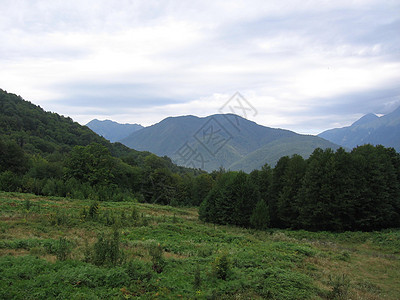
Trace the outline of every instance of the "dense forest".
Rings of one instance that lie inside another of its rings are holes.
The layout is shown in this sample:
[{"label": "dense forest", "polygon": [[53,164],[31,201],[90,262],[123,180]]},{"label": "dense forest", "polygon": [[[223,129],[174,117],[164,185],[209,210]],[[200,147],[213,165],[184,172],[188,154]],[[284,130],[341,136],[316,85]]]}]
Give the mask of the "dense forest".
[{"label": "dense forest", "polygon": [[88,128],[57,114],[47,112],[16,95],[0,90],[0,190],[7,191],[29,192],[39,195],[68,197],[78,199],[92,199],[100,201],[135,201],[178,206],[200,206],[199,213],[200,219],[209,222],[262,229],[269,227],[335,231],[356,230],[373,230],[400,226],[400,156],[394,149],[381,146],[364,145],[347,152],[341,148],[336,151],[316,149],[307,160],[298,155],[282,157],[273,169],[267,165],[250,173],[226,171],[222,169],[211,173],[175,166],[168,157],[159,157],[151,153],[132,150],[118,143],[111,143],[97,135]]},{"label": "dense forest", "polygon": [[265,227],[339,231],[352,230],[374,230],[400,226],[400,156],[394,149],[381,146],[364,145],[354,149],[349,153],[342,149],[336,151],[316,149],[306,161],[300,156],[282,157],[273,170],[267,165],[260,170],[255,170],[248,175],[242,172],[229,172],[219,175],[214,186],[201,205],[199,213],[202,220],[221,224],[233,224],[247,227],[252,226],[260,229]]}]

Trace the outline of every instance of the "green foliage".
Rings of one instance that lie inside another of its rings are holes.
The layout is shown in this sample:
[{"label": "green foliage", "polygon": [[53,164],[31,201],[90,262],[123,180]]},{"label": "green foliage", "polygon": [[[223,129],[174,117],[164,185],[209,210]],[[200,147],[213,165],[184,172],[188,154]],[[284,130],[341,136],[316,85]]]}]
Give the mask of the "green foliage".
[{"label": "green foliage", "polygon": [[269,210],[264,200],[260,199],[254,209],[250,219],[250,222],[253,227],[259,230],[264,230],[268,228],[269,224]]},{"label": "green foliage", "polygon": [[110,268],[103,268],[82,262],[72,261],[60,261],[54,264],[50,262],[30,256],[16,257],[0,257],[0,275],[2,279],[0,283],[0,299],[49,299],[53,298],[68,299],[84,299],[115,298],[120,296],[119,289],[124,286],[130,286],[131,279],[124,269],[120,267]]},{"label": "green foliage", "polygon": [[56,252],[56,256],[58,260],[63,261],[67,259],[71,252],[71,247],[67,239],[61,236],[58,242]]},{"label": "green foliage", "polygon": [[56,225],[60,226],[65,225],[70,225],[71,220],[69,216],[65,211],[58,209],[57,209],[55,213],[56,214],[51,214],[50,219],[50,224],[52,225]]},{"label": "green foliage", "polygon": [[257,187],[251,180],[249,176],[243,172],[227,172],[218,177],[214,186],[205,199],[199,209],[199,218],[202,220],[219,224],[233,224],[246,227],[250,225],[250,218],[254,208],[260,197]]},{"label": "green foliage", "polygon": [[338,274],[340,275],[330,276],[329,281],[329,285],[333,286],[332,287],[332,289],[328,294],[328,299],[337,300],[344,300],[348,299],[349,293],[349,289],[351,284],[350,280],[346,274]]},{"label": "green foliage", "polygon": [[301,156],[297,155],[293,155],[288,161],[285,170],[281,179],[283,182],[283,187],[278,196],[276,206],[277,210],[276,212],[277,216],[280,221],[279,223],[284,225],[282,227],[289,228],[297,228],[302,226],[297,223],[299,215],[299,211],[301,206],[298,195],[299,191],[302,186],[302,182],[306,168],[306,162]]},{"label": "green foliage", "polygon": [[91,255],[85,255],[87,256],[86,260],[88,260],[94,264],[99,266],[104,265],[109,265],[114,266],[122,264],[125,260],[125,256],[123,251],[120,247],[120,235],[118,230],[114,230],[111,235],[107,236],[103,234],[99,234],[97,242],[94,244]]},{"label": "green foliage", "polygon": [[[0,172],[9,171],[19,174],[23,173],[27,170],[28,166],[28,158],[20,147],[13,141],[9,141],[7,142],[3,141],[2,137],[0,135]],[[1,127],[0,130],[1,133]]]},{"label": "green foliage", "polygon": [[91,220],[96,220],[98,218],[99,212],[99,203],[95,201],[90,205],[89,210],[87,214],[87,218]]},{"label": "green foliage", "polygon": [[[214,226],[196,221],[196,208],[183,208],[146,204],[134,204],[140,215],[149,220],[148,226],[141,226],[140,219],[136,226],[130,226],[132,202],[115,202],[103,203],[97,220],[89,222],[79,222],[79,212],[84,207],[89,208],[91,201],[53,198],[15,193],[0,193],[2,217],[0,247],[2,253],[11,253],[16,257],[0,256],[0,299],[38,298],[83,299],[155,298],[176,299],[205,299],[209,298],[222,299],[334,299],[346,293],[346,281],[336,280],[334,274],[341,269],[345,269],[351,279],[347,292],[348,297],[397,299],[399,291],[397,282],[399,266],[398,254],[399,244],[399,230],[387,230],[380,232],[313,232],[270,229],[266,232],[229,226]],[[47,217],[55,214],[58,210],[69,216],[69,222],[55,226],[48,226]],[[48,263],[59,255],[61,232],[71,251],[66,259]],[[118,219],[119,234],[117,239],[103,219],[106,212]],[[121,259],[113,259],[117,243],[112,241],[119,240],[119,250],[124,249]],[[24,202],[28,199],[36,205],[25,215]],[[100,232],[104,232],[101,239],[92,239]],[[158,273],[156,265],[163,265],[162,272]],[[24,237],[18,239],[11,237],[14,233]],[[106,263],[94,264],[96,259]],[[178,222],[173,221],[174,213]],[[56,239],[46,239],[50,235]],[[217,249],[230,249],[221,252]],[[348,252],[352,256],[347,260]]]},{"label": "green foliage", "polygon": [[91,186],[100,185],[106,185],[113,182],[113,177],[112,170],[115,164],[110,152],[106,147],[96,143],[86,146],[75,146],[69,154],[66,163],[66,168],[65,175],[69,178],[74,178],[82,182],[88,182]]},{"label": "green foliage", "polygon": [[150,202],[166,204],[174,203],[178,205],[193,205],[193,189],[192,176],[201,172],[174,165],[170,159],[166,157],[161,158],[147,152],[139,152],[128,148],[119,143],[111,143],[97,135],[85,126],[80,125],[70,119],[43,110],[18,96],[0,90],[0,149],[0,190],[34,193],[38,195],[69,197],[77,199],[89,199],[101,201],[122,201],[135,198],[134,194],[139,195],[138,202]]},{"label": "green foliage", "polygon": [[212,267],[213,267],[213,272],[216,278],[224,280],[227,280],[228,277],[231,269],[231,263],[229,257],[229,253],[225,251],[221,253],[216,257]]},{"label": "green foliage", "polygon": [[[270,227],[291,228],[297,229],[342,231],[349,230],[377,230],[385,228],[394,228],[400,226],[400,155],[396,151],[379,146],[364,145],[356,148],[350,154],[341,148],[334,152],[330,149],[325,150],[316,149],[307,161],[297,154],[290,157],[281,157],[273,171],[266,166],[260,171],[254,171],[249,175],[239,172],[227,172],[219,174],[213,187],[199,208],[199,220],[221,224],[231,224],[246,227],[250,225],[256,228],[266,227],[269,219]],[[266,206],[259,201],[260,198],[264,200]]]},{"label": "green foliage", "polygon": [[153,275],[151,271],[150,272],[151,267],[149,264],[141,260],[130,260],[125,266],[126,273],[127,273],[131,280],[147,281],[151,280],[151,279]]},{"label": "green foliage", "polygon": [[201,265],[197,264],[194,271],[194,277],[193,286],[196,291],[200,289],[201,287],[202,280],[201,277],[201,273],[200,266]]},{"label": "green foliage", "polygon": [[268,299],[285,299],[289,300],[306,299],[312,298],[311,297],[313,290],[310,284],[310,279],[302,274],[296,273],[289,270],[277,267],[269,267],[260,274],[259,282],[257,285],[258,291],[263,298]]},{"label": "green foliage", "polygon": [[31,199],[26,199],[24,202],[24,208],[28,211],[31,209],[32,205],[31,201],[29,200]]},{"label": "green foliage", "polygon": [[151,258],[152,264],[153,264],[152,267],[155,272],[160,273],[162,272],[164,268],[166,263],[163,256],[163,250],[162,246],[158,243],[159,244],[153,244],[149,245],[149,254]]}]

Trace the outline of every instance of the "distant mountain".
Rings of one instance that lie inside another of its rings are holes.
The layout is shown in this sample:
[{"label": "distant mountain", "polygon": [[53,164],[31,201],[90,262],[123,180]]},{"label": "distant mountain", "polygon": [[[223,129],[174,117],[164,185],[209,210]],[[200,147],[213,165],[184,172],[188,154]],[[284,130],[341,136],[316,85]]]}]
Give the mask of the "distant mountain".
[{"label": "distant mountain", "polygon": [[392,147],[399,151],[400,151],[400,107],[393,112],[383,116],[379,117],[373,114],[368,114],[364,116],[350,126],[346,127],[328,130],[321,133],[318,136],[345,147],[353,148],[359,145],[368,144],[376,145],[380,144],[386,147]]},{"label": "distant mountain", "polygon": [[120,142],[136,150],[150,151],[160,156],[168,156],[179,165],[198,168],[210,171],[223,167],[227,169],[249,171],[260,168],[266,163],[274,165],[281,156],[297,153],[307,158],[316,147],[337,149],[338,146],[321,138],[314,136],[301,135],[288,130],[269,128],[232,114],[219,114],[202,118],[191,116],[169,117],[156,124],[133,133]]},{"label": "distant mountain", "polygon": [[85,125],[99,135],[102,136],[112,142],[116,142],[121,140],[127,137],[132,133],[143,128],[143,126],[136,124],[121,124],[113,121],[107,120],[102,121],[95,119],[91,121]]}]

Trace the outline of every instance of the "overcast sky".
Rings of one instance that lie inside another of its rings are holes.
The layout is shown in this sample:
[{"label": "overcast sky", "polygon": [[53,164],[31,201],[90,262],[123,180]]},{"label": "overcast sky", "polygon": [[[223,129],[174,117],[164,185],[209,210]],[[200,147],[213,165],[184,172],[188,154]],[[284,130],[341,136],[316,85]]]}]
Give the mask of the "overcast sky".
[{"label": "overcast sky", "polygon": [[188,115],[204,116],[217,113],[235,92],[239,91],[258,112],[247,117],[262,125],[289,129],[302,133],[318,133],[329,128],[349,125],[362,115],[371,112],[379,114],[388,113],[400,104],[400,1],[365,0],[309,1],[248,1],[152,1],[50,0],[46,1],[24,0],[0,0],[0,88],[15,93],[47,110],[71,117],[84,125],[93,118],[114,120],[123,123],[153,124],[169,116]]}]

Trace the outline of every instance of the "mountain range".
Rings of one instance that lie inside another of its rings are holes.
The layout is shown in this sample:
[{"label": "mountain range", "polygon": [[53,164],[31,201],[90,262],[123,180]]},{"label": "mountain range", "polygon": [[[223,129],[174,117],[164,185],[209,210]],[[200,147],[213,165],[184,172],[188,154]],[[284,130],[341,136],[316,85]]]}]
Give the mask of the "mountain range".
[{"label": "mountain range", "polygon": [[128,136],[132,133],[143,128],[143,126],[136,124],[122,124],[109,120],[100,121],[100,120],[95,119],[86,124],[87,128],[88,127],[99,135],[102,136],[111,142],[116,142]]},{"label": "mountain range", "polygon": [[202,118],[194,116],[169,117],[156,124],[134,132],[119,142],[138,151],[149,151],[160,156],[168,156],[179,165],[203,169],[207,171],[217,170],[221,167],[232,170],[242,170],[248,172],[260,168],[267,163],[273,167],[281,156],[298,154],[306,158],[318,147],[336,149],[340,146],[316,136],[298,134],[289,130],[270,128],[232,114],[218,114]]},{"label": "mountain range", "polygon": [[364,116],[355,122],[351,126],[333,129],[322,132],[318,136],[337,144],[349,148],[353,148],[359,145],[368,144],[376,145],[380,144],[386,147],[394,147],[399,153],[400,149],[400,107],[390,113],[383,116],[379,117],[371,113]]},{"label": "mountain range", "polygon": [[317,148],[329,148],[336,149],[341,146],[348,150],[364,144],[382,145],[400,150],[400,107],[393,112],[380,117],[371,113],[364,116],[348,127],[332,129],[323,132],[317,136],[298,134],[288,130],[266,127],[232,114],[218,114],[202,118],[190,115],[177,117],[169,117],[154,125],[147,127],[135,124],[121,124],[111,121],[103,121],[93,120],[86,125],[97,133],[112,141],[118,141],[133,149],[141,151],[148,151],[160,156],[169,156],[177,165],[203,169],[207,171],[217,170],[221,167],[232,170],[241,170],[249,172],[255,169],[260,169],[266,162],[273,167],[281,156],[298,154],[306,158]]}]

